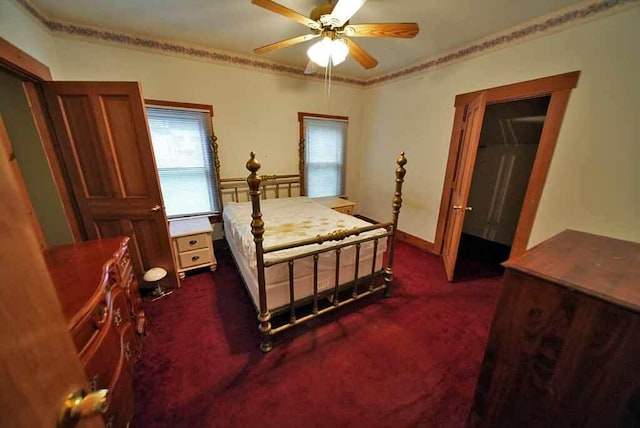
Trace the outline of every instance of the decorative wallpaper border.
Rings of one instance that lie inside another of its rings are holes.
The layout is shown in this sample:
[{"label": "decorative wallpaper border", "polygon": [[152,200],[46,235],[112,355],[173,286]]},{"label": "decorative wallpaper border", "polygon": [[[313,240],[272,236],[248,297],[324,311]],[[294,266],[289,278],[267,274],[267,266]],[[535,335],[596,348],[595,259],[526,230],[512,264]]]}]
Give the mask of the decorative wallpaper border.
[{"label": "decorative wallpaper border", "polygon": [[[322,80],[323,76],[315,75],[305,76],[303,68],[256,59],[218,50],[201,48],[178,43],[157,40],[149,37],[139,36],[86,26],[52,20],[45,15],[27,0],[14,0],[37,20],[51,31],[69,36],[95,40],[123,45],[133,48],[155,51],[171,55],[191,57],[190,58],[246,67],[251,69],[298,77],[310,78],[316,80]],[[332,82],[360,86],[365,86],[366,82],[360,79],[336,75],[331,75]]]},{"label": "decorative wallpaper border", "polygon": [[[518,43],[556,31],[571,24],[576,24],[628,3],[636,3],[638,0],[599,0],[588,4],[583,3],[561,10],[542,19],[538,18],[522,24],[507,32],[502,32],[466,46],[460,47],[412,66],[371,78],[354,78],[337,75],[331,75],[332,82],[365,87],[383,84],[424,73],[430,70],[448,65],[479,54]],[[216,50],[157,40],[148,37],[138,36],[80,25],[56,21],[48,18],[27,0],[14,0],[48,29],[54,32],[77,37],[124,45],[129,47],[161,52],[167,54],[245,67],[256,70],[316,80],[323,80],[323,75],[304,76],[302,68],[289,65],[275,63]]]},{"label": "decorative wallpaper border", "polygon": [[456,62],[468,57],[476,56],[482,52],[494,50],[499,47],[509,46],[553,31],[574,24],[579,21],[588,19],[626,3],[633,3],[638,0],[601,0],[579,8],[570,10],[564,9],[540,22],[540,18],[532,20],[515,28],[507,33],[501,33],[463,47],[457,48],[451,51],[413,66],[366,80],[366,86],[377,85],[423,73],[429,70]]}]

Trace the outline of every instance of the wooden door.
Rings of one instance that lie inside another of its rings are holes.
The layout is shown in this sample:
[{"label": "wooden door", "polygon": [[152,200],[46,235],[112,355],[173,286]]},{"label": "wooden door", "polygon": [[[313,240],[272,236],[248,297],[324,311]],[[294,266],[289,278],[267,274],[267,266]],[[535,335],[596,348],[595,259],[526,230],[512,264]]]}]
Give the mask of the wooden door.
[{"label": "wooden door", "polygon": [[459,148],[452,186],[450,204],[447,217],[447,222],[443,246],[442,254],[448,281],[453,280],[459,245],[466,211],[472,208],[467,206],[473,172],[486,104],[486,92],[482,92],[468,105],[463,123],[460,148]]},{"label": "wooden door", "polygon": [[127,235],[131,238],[131,250],[134,267],[140,284],[144,284],[141,274],[153,267],[162,267],[169,273],[162,285],[175,288],[179,286],[171,250],[167,224],[143,101],[139,84],[134,82],[44,82],[43,86],[53,125],[69,177],[84,229],[89,240]]},{"label": "wooden door", "polygon": [[[5,150],[0,150],[0,247],[0,270],[2,274],[2,285],[0,289],[0,366],[0,416],[3,426],[22,427],[54,427],[64,398],[77,388],[89,388],[70,336],[66,322],[29,216],[28,204],[10,165],[10,158]],[[94,417],[83,422],[82,426],[103,427],[101,418]],[[0,132],[3,145],[6,134]]]}]

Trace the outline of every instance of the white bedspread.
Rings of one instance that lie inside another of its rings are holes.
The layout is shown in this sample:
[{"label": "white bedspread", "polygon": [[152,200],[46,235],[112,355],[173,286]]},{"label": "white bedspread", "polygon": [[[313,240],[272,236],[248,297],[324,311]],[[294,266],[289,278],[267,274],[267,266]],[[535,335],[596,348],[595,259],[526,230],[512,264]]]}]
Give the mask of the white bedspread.
[{"label": "white bedspread", "polygon": [[[260,200],[265,229],[263,246],[266,248],[275,245],[290,243],[304,239],[326,234],[339,229],[349,229],[366,226],[371,224],[355,217],[337,212],[306,197],[287,198]],[[252,208],[249,202],[225,204],[223,214],[225,233],[236,258],[243,257],[243,261],[236,260],[239,265],[243,264],[251,270],[250,275],[244,272],[245,281],[252,289],[256,268],[255,245],[250,225]],[[333,247],[342,243],[356,241],[368,236],[384,236],[386,229],[376,229],[371,231],[339,241],[332,241],[265,254],[264,261],[272,261],[286,257],[305,254],[319,248]],[[296,288],[296,300],[309,295],[313,272],[313,261],[310,256],[294,261],[294,273]],[[320,290],[331,288],[335,283],[335,251],[329,251],[321,255],[318,269]],[[268,289],[279,288],[288,284],[288,265],[284,263],[265,268],[265,281]],[[355,247],[343,248],[340,259],[340,284],[354,279]],[[361,244],[359,277],[370,274],[373,254],[373,241]],[[281,297],[275,298],[275,291],[268,294],[270,308],[287,303],[285,290],[280,290]],[[378,244],[376,270],[381,266],[382,254],[386,248],[386,239],[381,239]],[[258,295],[252,291],[255,303]]]}]

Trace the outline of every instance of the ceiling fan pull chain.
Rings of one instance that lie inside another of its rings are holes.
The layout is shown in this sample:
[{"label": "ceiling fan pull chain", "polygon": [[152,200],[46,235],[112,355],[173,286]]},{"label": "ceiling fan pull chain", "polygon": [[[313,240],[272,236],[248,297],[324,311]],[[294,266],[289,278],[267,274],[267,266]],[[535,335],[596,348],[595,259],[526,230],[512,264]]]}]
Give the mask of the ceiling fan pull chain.
[{"label": "ceiling fan pull chain", "polygon": [[328,76],[327,93],[327,97],[329,97],[330,96],[331,82],[332,68],[333,66],[331,57],[330,56],[328,63],[328,69],[329,71]]},{"label": "ceiling fan pull chain", "polygon": [[330,58],[325,68],[324,89],[324,90],[326,97],[330,96],[331,81],[332,69],[333,67],[331,58]]},{"label": "ceiling fan pull chain", "polygon": [[323,83],[324,84],[323,88],[323,92],[326,94],[327,75],[327,70],[325,66],[324,72],[324,76]]},{"label": "ceiling fan pull chain", "polygon": [[326,96],[328,91],[327,91],[328,73],[328,63],[326,68],[325,66],[324,75],[324,92]]}]

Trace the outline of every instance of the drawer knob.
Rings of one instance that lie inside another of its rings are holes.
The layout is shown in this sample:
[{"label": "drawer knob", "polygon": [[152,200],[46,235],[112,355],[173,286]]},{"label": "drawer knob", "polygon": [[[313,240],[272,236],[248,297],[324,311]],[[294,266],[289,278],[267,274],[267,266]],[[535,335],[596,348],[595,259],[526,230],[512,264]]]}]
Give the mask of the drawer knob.
[{"label": "drawer knob", "polygon": [[194,256],[190,259],[195,262],[195,261],[199,260],[200,257],[198,256]]},{"label": "drawer knob", "polygon": [[196,240],[190,240],[189,243],[189,245],[193,245],[192,246],[197,244],[198,241]]}]

